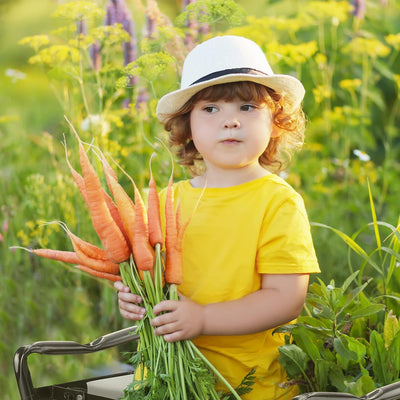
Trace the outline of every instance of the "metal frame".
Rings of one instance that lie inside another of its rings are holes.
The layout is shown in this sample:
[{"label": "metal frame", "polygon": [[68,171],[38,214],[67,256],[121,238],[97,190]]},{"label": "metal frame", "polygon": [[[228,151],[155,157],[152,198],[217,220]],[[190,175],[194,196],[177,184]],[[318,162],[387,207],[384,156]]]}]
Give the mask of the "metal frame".
[{"label": "metal frame", "polygon": [[[100,351],[134,341],[139,339],[139,335],[136,332],[136,326],[134,326],[101,336],[91,342],[83,345],[73,341],[41,341],[20,347],[16,352],[14,358],[14,369],[21,398],[21,400],[110,400],[109,398],[87,393],[87,382],[124,375],[125,373],[110,375],[87,380],[76,381],[50,386],[35,388],[34,389],[28,364],[28,359],[29,355],[34,353],[46,355],[57,355],[86,354]],[[348,393],[322,392],[315,392],[300,394],[292,399],[295,400],[400,400],[400,381],[379,388],[361,397],[354,396]]]},{"label": "metal frame", "polygon": [[[21,398],[21,400],[54,400],[58,399],[85,400],[91,400],[106,399],[102,397],[85,394],[86,388],[86,381],[78,381],[57,385],[39,388],[34,388],[28,364],[28,359],[29,355],[35,353],[45,355],[56,355],[87,354],[96,352],[127,343],[138,339],[140,337],[136,333],[136,326],[134,326],[101,336],[91,342],[83,345],[73,341],[41,341],[20,347],[16,352],[14,356],[14,370]],[[115,374],[95,379],[102,379],[107,377],[118,376],[123,374]],[[70,395],[65,397],[66,390]]]}]

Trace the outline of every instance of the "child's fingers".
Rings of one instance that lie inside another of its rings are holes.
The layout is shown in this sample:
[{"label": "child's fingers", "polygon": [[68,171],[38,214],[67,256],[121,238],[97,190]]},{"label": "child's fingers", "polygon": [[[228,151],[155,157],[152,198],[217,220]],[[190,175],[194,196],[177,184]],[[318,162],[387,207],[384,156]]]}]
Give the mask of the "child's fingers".
[{"label": "child's fingers", "polygon": [[129,292],[130,293],[122,292],[118,292],[118,299],[123,302],[129,304],[134,303],[132,304],[137,304],[142,302],[142,298],[136,294]]},{"label": "child's fingers", "polygon": [[114,281],[114,286],[117,291],[122,292],[128,292],[130,291],[129,287],[125,286],[121,281],[116,281],[115,283]]},{"label": "child's fingers", "polygon": [[[138,305],[135,303],[140,303],[141,300],[139,296],[123,293],[119,293],[119,297],[118,301],[119,305],[120,313],[125,319],[134,320],[141,320],[146,312],[145,308]],[[129,301],[124,300],[127,296]],[[140,301],[132,301],[133,299],[138,300],[140,299]]]},{"label": "child's fingers", "polygon": [[128,320],[138,321],[139,320],[143,319],[146,310],[138,306],[134,307],[124,308],[120,307],[120,313],[122,317]]},{"label": "child's fingers", "polygon": [[176,310],[178,304],[177,303],[179,302],[172,300],[164,300],[166,301],[162,301],[155,306],[154,305],[153,311],[155,315],[157,315],[163,312],[167,312]]}]

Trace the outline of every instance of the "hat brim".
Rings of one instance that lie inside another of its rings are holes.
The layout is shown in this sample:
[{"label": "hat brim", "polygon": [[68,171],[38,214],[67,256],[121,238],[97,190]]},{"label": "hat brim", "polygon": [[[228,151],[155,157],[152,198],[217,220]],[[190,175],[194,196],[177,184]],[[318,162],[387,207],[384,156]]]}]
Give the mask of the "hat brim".
[{"label": "hat brim", "polygon": [[172,114],[176,113],[190,98],[201,90],[213,85],[243,81],[248,81],[257,83],[268,87],[285,97],[285,99],[289,104],[290,108],[295,109],[301,104],[305,93],[304,87],[298,79],[292,76],[276,74],[268,76],[258,76],[246,74],[230,74],[212,79],[196,84],[194,84],[186,88],[177,90],[169,93],[162,97],[159,101],[156,109],[156,113],[159,120],[163,122]]}]

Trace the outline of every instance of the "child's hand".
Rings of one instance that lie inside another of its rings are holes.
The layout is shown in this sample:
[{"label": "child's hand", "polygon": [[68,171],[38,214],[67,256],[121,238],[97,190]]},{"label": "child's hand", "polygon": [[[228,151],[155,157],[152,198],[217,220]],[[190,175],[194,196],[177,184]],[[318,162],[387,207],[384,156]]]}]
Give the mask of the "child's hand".
[{"label": "child's hand", "polygon": [[137,295],[131,293],[129,287],[125,286],[121,281],[114,282],[114,286],[118,291],[118,300],[120,313],[125,319],[137,321],[142,319],[145,313],[145,308],[138,306],[142,301],[141,297]]},{"label": "child's hand", "polygon": [[203,325],[203,316],[204,310],[203,306],[181,295],[180,296],[180,301],[167,300],[161,302],[154,307],[153,311],[156,317],[151,320],[151,325],[155,328],[154,333],[157,335],[162,335],[167,342],[173,342],[182,340],[195,338],[202,333]]}]

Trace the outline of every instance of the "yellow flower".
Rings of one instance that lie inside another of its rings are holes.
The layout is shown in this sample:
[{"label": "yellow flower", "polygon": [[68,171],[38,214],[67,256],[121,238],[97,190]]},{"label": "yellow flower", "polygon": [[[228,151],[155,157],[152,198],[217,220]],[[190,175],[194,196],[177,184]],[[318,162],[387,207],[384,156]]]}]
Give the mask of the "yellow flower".
[{"label": "yellow flower", "polygon": [[386,42],[390,45],[391,45],[397,49],[399,49],[400,47],[400,33],[396,33],[398,34],[390,34],[385,37]]},{"label": "yellow flower", "polygon": [[291,44],[280,44],[277,42],[271,42],[267,47],[268,53],[274,53],[284,59],[285,62],[289,65],[296,65],[304,63],[317,52],[317,45],[316,41],[311,41],[309,42],[301,43],[297,45]]},{"label": "yellow flower", "polygon": [[317,53],[314,58],[315,61],[319,68],[324,68],[327,64],[327,57],[326,55],[321,53]]},{"label": "yellow flower", "polygon": [[352,7],[349,1],[341,1],[330,0],[326,1],[313,1],[309,2],[306,11],[315,17],[317,21],[328,18],[339,23],[345,21],[349,18],[352,8]]},{"label": "yellow flower", "polygon": [[80,1],[74,1],[67,3],[63,4],[51,15],[54,17],[68,19],[76,21],[77,20],[96,18],[101,18],[105,15],[105,11],[92,2]]},{"label": "yellow flower", "polygon": [[360,79],[345,79],[339,82],[339,86],[343,89],[350,91],[352,91],[357,88],[361,86],[362,82]]},{"label": "yellow flower", "polygon": [[29,63],[34,64],[44,64],[50,67],[57,65],[63,65],[68,62],[75,63],[79,62],[79,51],[76,49],[69,46],[63,45],[54,45],[40,51],[37,55],[34,56],[29,59]]},{"label": "yellow flower", "polygon": [[316,103],[321,103],[323,100],[331,97],[331,89],[329,86],[325,85],[318,85],[312,90]]},{"label": "yellow flower", "polygon": [[36,52],[38,52],[40,48],[49,44],[50,43],[49,38],[47,35],[35,35],[33,36],[25,37],[18,42],[18,44],[23,45],[29,45]]},{"label": "yellow flower", "polygon": [[376,38],[370,38],[356,37],[347,45],[342,50],[344,54],[360,55],[361,56],[367,55],[372,58],[383,57],[387,56],[390,53],[391,49]]},{"label": "yellow flower", "polygon": [[156,53],[144,54],[135,61],[127,65],[126,70],[127,75],[137,75],[141,76],[147,80],[152,82],[155,81],[163,74],[172,66],[175,65],[175,59],[170,55],[164,52],[160,52]]}]

